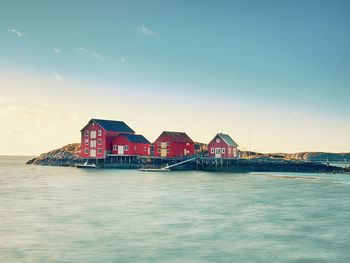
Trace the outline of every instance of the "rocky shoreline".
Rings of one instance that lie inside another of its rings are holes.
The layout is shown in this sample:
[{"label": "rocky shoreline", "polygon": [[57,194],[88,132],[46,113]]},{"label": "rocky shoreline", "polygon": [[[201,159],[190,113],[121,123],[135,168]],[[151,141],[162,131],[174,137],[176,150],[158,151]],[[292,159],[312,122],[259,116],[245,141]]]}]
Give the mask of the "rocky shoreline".
[{"label": "rocky shoreline", "polygon": [[83,163],[84,160],[80,157],[80,143],[73,143],[65,146],[61,148],[53,150],[47,153],[44,153],[39,156],[32,159],[26,162],[26,164],[30,164],[48,166],[73,166],[78,163]]},{"label": "rocky shoreline", "polygon": [[[250,152],[241,152],[241,156],[244,157],[250,156],[250,158],[240,159],[237,165],[227,166],[229,167],[199,167],[200,170],[212,171],[235,172],[293,172],[316,173],[350,173],[350,168],[345,168],[318,163],[312,161],[314,160],[327,158],[331,160],[341,157],[350,158],[350,154],[320,153],[305,153],[287,154],[283,153],[273,154],[265,154]],[[80,156],[80,143],[73,143],[43,154],[28,161],[27,164],[50,166],[73,166],[84,163],[84,161]],[[196,169],[194,164],[188,164],[191,166],[186,168]],[[135,169],[135,165],[129,168]]]}]

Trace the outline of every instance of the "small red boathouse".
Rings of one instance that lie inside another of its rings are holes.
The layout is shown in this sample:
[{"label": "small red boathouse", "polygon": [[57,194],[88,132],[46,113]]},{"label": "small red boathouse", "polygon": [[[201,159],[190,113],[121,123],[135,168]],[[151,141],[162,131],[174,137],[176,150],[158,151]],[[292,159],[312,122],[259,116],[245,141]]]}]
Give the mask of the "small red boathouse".
[{"label": "small red boathouse", "polygon": [[141,156],[149,156],[150,154],[150,143],[144,136],[140,135],[122,133],[116,137],[112,142],[112,154],[114,155]]},{"label": "small red boathouse", "polygon": [[167,158],[178,157],[189,156],[194,155],[195,152],[193,140],[184,132],[179,132],[165,131],[155,140],[154,144],[154,157],[162,157]]},{"label": "small red boathouse", "polygon": [[209,157],[222,158],[237,158],[238,156],[238,145],[228,134],[218,133],[210,142],[208,145],[208,155]]}]

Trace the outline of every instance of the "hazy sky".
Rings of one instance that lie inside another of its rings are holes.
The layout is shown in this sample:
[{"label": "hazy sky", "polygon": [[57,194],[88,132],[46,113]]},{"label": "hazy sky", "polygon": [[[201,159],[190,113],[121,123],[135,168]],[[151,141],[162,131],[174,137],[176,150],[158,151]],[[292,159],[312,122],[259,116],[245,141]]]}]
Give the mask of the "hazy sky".
[{"label": "hazy sky", "polygon": [[73,142],[79,142],[80,130],[91,117],[123,120],[152,142],[163,130],[185,131],[196,141],[207,142],[218,132],[228,132],[245,151],[249,148],[249,133],[251,149],[264,152],[331,151],[350,151],[350,1],[277,0],[273,1],[197,1],[130,1],[30,1],[0,0],[0,154],[37,154]]}]

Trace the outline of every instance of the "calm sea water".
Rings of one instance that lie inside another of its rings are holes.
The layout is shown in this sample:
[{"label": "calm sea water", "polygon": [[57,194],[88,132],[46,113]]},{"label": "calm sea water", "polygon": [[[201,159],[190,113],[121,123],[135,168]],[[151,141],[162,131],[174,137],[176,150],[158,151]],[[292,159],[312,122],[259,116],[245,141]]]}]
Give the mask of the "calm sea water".
[{"label": "calm sea water", "polygon": [[133,170],[87,170],[72,168],[29,166],[23,164],[27,158],[0,157],[0,262],[350,262],[350,175],[286,174],[240,174],[193,172],[145,173]]}]

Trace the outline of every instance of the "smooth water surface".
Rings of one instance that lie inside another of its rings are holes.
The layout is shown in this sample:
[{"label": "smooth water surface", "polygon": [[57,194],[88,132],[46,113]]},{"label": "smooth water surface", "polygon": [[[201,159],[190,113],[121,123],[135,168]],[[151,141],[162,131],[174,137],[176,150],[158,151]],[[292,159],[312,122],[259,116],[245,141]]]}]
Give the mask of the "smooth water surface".
[{"label": "smooth water surface", "polygon": [[30,166],[23,164],[27,158],[0,157],[0,262],[350,262],[350,175],[284,174],[232,174],[226,173],[184,172],[145,173],[134,170],[88,170],[73,168]]}]

